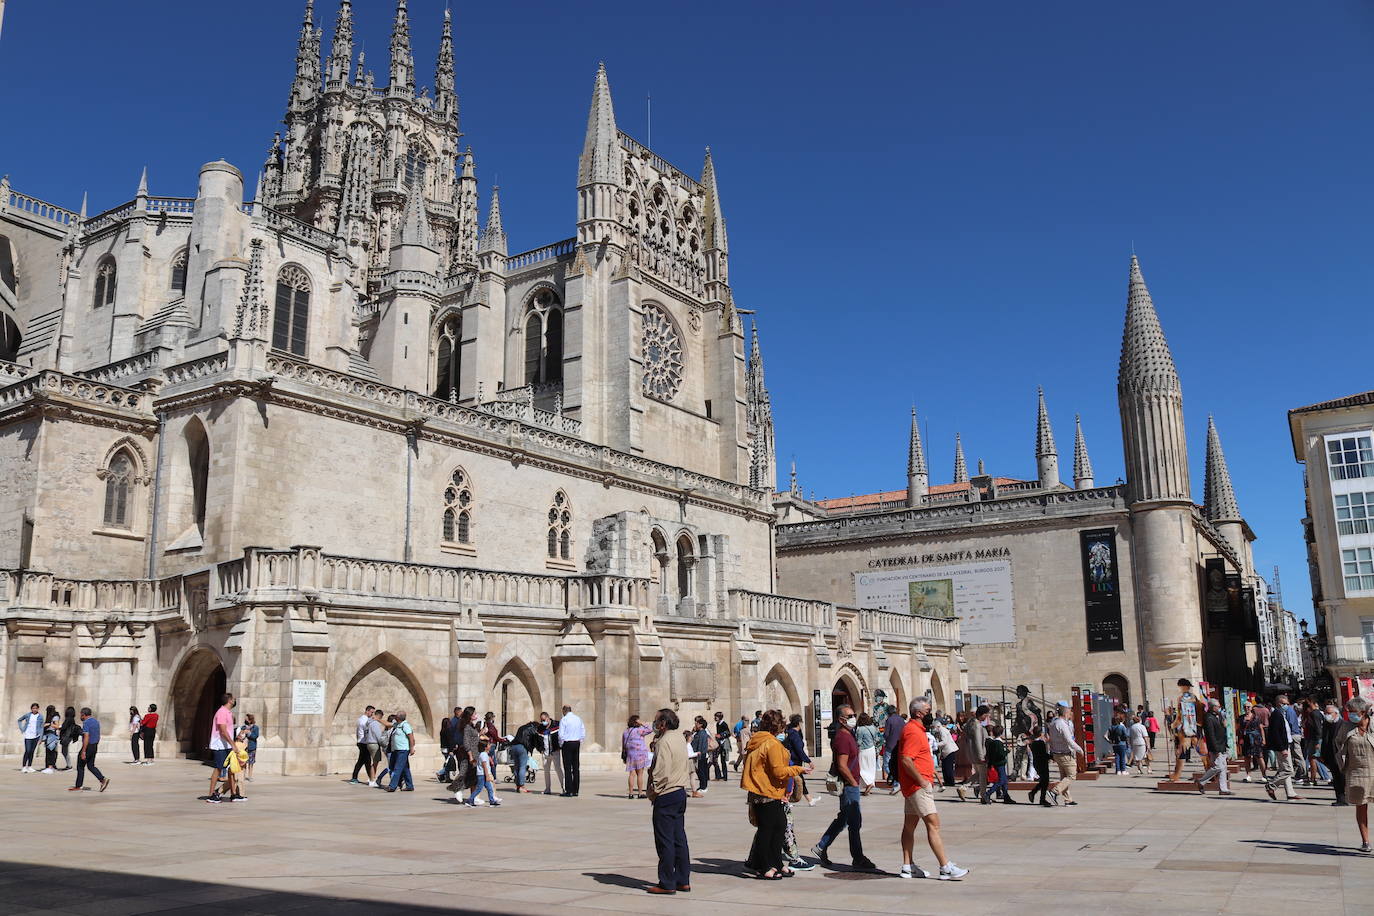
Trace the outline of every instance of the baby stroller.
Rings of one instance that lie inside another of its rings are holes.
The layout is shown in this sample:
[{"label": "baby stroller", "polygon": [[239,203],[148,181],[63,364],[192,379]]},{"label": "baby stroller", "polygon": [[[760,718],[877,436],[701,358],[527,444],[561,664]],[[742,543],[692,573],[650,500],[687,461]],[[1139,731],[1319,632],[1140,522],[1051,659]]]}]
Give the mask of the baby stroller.
[{"label": "baby stroller", "polygon": [[[509,773],[502,778],[505,783],[516,783],[515,772],[515,761],[510,752],[511,741],[503,739],[497,749],[495,762],[498,767],[509,766]],[[529,784],[533,782],[539,769],[532,754],[526,757],[526,770],[524,783]]]},{"label": "baby stroller", "polygon": [[442,768],[436,774],[436,778],[441,784],[452,783],[453,777],[457,770],[457,761],[453,751],[449,750],[446,754]]}]

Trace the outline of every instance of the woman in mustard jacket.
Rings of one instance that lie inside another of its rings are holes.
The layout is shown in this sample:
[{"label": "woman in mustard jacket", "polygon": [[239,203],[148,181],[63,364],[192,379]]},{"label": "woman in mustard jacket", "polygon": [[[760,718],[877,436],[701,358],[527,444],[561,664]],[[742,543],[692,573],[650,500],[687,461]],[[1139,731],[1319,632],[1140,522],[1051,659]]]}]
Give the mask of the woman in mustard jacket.
[{"label": "woman in mustard jacket", "polygon": [[784,864],[783,851],[786,828],[786,814],[782,803],[787,796],[787,780],[812,772],[812,763],[796,766],[790,765],[790,752],[778,737],[784,723],[780,711],[768,710],[762,717],[760,730],[753,733],[746,748],[740,784],[748,793],[748,802],[751,819],[757,829],[746,866],[760,880],[776,880],[794,872]]}]

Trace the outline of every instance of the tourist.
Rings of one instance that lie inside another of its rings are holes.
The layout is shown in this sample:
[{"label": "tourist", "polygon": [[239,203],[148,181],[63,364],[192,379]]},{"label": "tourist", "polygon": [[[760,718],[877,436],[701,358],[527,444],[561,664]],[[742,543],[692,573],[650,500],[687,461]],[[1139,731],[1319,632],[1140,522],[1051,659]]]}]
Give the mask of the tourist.
[{"label": "tourist", "polygon": [[383,740],[385,728],[381,717],[381,710],[374,710],[365,727],[365,744],[367,756],[370,765],[366,770],[368,777],[367,787],[379,788],[377,769],[381,762],[382,754],[381,745]]},{"label": "tourist", "polygon": [[686,795],[691,776],[684,746],[673,738],[680,724],[677,715],[672,709],[665,708],[658,711],[653,722],[653,759],[648,772],[647,796],[652,802],[652,825],[658,860],[658,882],[645,889],[650,893],[665,894],[690,891],[690,853],[685,828]]},{"label": "tourist", "polygon": [[895,794],[900,791],[892,758],[900,741],[902,731],[906,723],[906,717],[897,711],[896,707],[889,705],[887,709],[887,716],[883,725],[883,744],[880,765],[881,772],[890,784],[890,794]]},{"label": "tourist", "polygon": [[628,799],[645,798],[645,770],[649,764],[649,753],[645,738],[653,732],[653,728],[644,726],[638,715],[630,715],[621,739],[621,755],[627,774]]},{"label": "tourist", "polygon": [[160,720],[157,704],[149,704],[147,711],[142,718],[142,737],[144,756],[143,765],[154,765],[154,746],[158,724]]},{"label": "tourist", "polygon": [[451,779],[451,789],[460,799],[475,782],[475,773],[477,745],[481,732],[473,727],[475,708],[470,705],[462,709],[457,717],[451,720],[449,742],[451,751],[455,764]]},{"label": "tourist", "polygon": [[831,865],[827,850],[842,830],[848,829],[848,838],[853,868],[861,870],[873,870],[877,868],[863,853],[861,837],[862,817],[860,800],[862,789],[858,765],[858,747],[855,731],[859,721],[850,705],[842,705],[836,711],[837,728],[831,745],[832,757],[831,774],[840,781],[840,797],[838,814],[813,848],[812,853],[825,865]]},{"label": "tourist", "polygon": [[761,710],[756,710],[750,724],[751,731],[758,731],[761,727],[763,711]]},{"label": "tourist", "polygon": [[1295,762],[1293,758],[1294,743],[1291,739],[1291,719],[1283,712],[1286,702],[1286,696],[1280,695],[1276,700],[1276,706],[1271,712],[1267,731],[1266,748],[1274,752],[1276,759],[1276,769],[1274,775],[1264,783],[1264,787],[1271,800],[1277,800],[1275,787],[1281,784],[1284,788],[1286,800],[1303,800],[1296,793],[1293,786],[1293,778],[1295,774]]},{"label": "tourist", "polygon": [[136,706],[130,706],[129,710],[130,718],[128,724],[130,742],[133,759],[127,763],[134,765],[140,764],[140,744],[142,724],[142,716]]},{"label": "tourist", "polygon": [[227,758],[233,744],[233,720],[231,711],[235,704],[235,697],[226,691],[221,697],[220,705],[213,716],[209,747],[212,757],[212,771],[207,802],[218,804],[223,800],[217,787],[220,781],[227,779]]},{"label": "tourist", "polygon": [[[987,725],[990,720],[990,706],[981,705],[976,708],[973,717],[966,722],[959,735],[958,746],[972,766],[972,774],[970,778],[974,792],[974,797],[980,797],[987,786],[987,765],[986,753]],[[964,786],[957,786],[956,790],[961,800],[967,800]]]},{"label": "tourist", "polygon": [[355,738],[358,754],[349,783],[354,785],[362,784],[358,777],[360,771],[365,772],[369,784],[373,782],[374,772],[373,762],[375,755],[375,747],[370,749],[369,744],[370,725],[374,720],[375,707],[369,704],[355,722]]},{"label": "tourist", "polygon": [[1374,791],[1374,733],[1371,729],[1371,705],[1363,697],[1355,696],[1346,701],[1346,708],[1356,719],[1357,725],[1347,732],[1338,750],[1345,782],[1345,797],[1347,802],[1356,808],[1355,814],[1357,827],[1362,841],[1360,851],[1366,853],[1371,852],[1368,818],[1368,806]]},{"label": "tourist", "polygon": [[1151,759],[1156,745],[1156,738],[1160,730],[1160,723],[1152,711],[1147,706],[1143,721],[1149,735],[1149,749]]},{"label": "tourist", "polygon": [[247,758],[245,766],[244,779],[249,782],[253,781],[253,770],[256,760],[257,743],[260,736],[260,730],[252,713],[245,714],[243,730],[246,741]]},{"label": "tourist", "polygon": [[1149,735],[1147,727],[1138,715],[1133,715],[1129,726],[1127,730],[1130,750],[1129,757],[1129,765],[1134,768],[1133,776],[1143,773],[1150,776],[1151,763],[1148,745]]},{"label": "tourist", "polygon": [[482,736],[487,738],[490,743],[492,759],[494,759],[501,742],[501,736],[496,723],[495,713],[489,710],[484,717]]},{"label": "tourist", "polygon": [[61,717],[54,706],[50,704],[46,708],[43,717],[43,731],[41,740],[44,748],[44,755],[45,761],[42,773],[49,774],[57,772],[55,765],[59,744],[59,733]]},{"label": "tourist", "polygon": [[562,764],[562,758],[558,735],[558,723],[546,712],[542,712],[540,721],[541,752],[544,764],[545,795],[552,795],[552,776],[557,773],[560,795],[566,793],[566,782]]},{"label": "tourist", "polygon": [[100,792],[105,792],[111,781],[103,775],[95,764],[101,738],[100,721],[93,716],[89,707],[83,707],[80,714],[82,734],[76,769],[75,786],[69,787],[69,791],[82,791],[86,770],[100,783]]},{"label": "tourist", "polygon": [[1040,805],[1046,807],[1054,807],[1047,797],[1050,779],[1050,755],[1043,728],[1037,725],[1032,727],[1029,746],[1032,766],[1036,772],[1038,780],[1036,784],[1029,793],[1029,801],[1035,804],[1037,793],[1040,797]]},{"label": "tourist", "polygon": [[410,759],[413,753],[414,731],[407,719],[407,712],[399,711],[395,714],[396,723],[391,736],[391,745],[394,758],[390,783],[386,791],[390,792],[414,790],[410,764]]},{"label": "tourist", "polygon": [[717,710],[714,714],[714,728],[716,744],[716,750],[713,756],[713,765],[715,780],[720,781],[726,780],[731,748],[731,732],[729,724],[725,720],[724,713]]},{"label": "tourist", "polygon": [[933,790],[935,775],[934,759],[930,753],[927,725],[933,723],[928,699],[918,698],[909,703],[910,718],[906,721],[894,761],[895,778],[904,797],[904,818],[900,839],[903,861],[899,874],[901,878],[929,877],[928,873],[914,863],[914,835],[917,821],[925,823],[928,843],[937,860],[939,880],[959,880],[968,874],[968,870],[961,868],[948,859],[940,832],[940,820],[936,809]]},{"label": "tourist", "polygon": [[1334,703],[1328,703],[1324,711],[1322,733],[1319,746],[1319,754],[1329,770],[1334,797],[1333,806],[1345,806],[1349,804],[1345,796],[1345,780],[1337,749],[1345,740],[1353,725],[1347,718],[1341,716],[1339,707]]},{"label": "tourist", "polygon": [[760,727],[752,732],[744,752],[740,786],[746,790],[751,822],[757,827],[746,866],[758,879],[775,880],[796,872],[783,861],[787,816],[783,807],[789,779],[810,773],[813,766],[809,763],[799,766],[790,765],[788,751],[776,737],[782,729],[782,713],[771,711],[760,717]]},{"label": "tourist", "polygon": [[1258,767],[1263,779],[1266,770],[1264,757],[1263,734],[1255,702],[1250,702],[1242,719],[1238,737],[1242,756],[1247,774],[1242,778],[1242,782],[1251,782],[1254,769]]},{"label": "tourist", "polygon": [[1229,796],[1235,794],[1229,789],[1228,780],[1227,761],[1229,753],[1228,734],[1222,715],[1220,700],[1210,698],[1204,718],[1202,731],[1210,757],[1210,767],[1200,775],[1195,777],[1199,794],[1205,794],[1205,785],[1215,777],[1219,794]]},{"label": "tourist", "polygon": [[[810,763],[811,759],[806,751],[805,738],[801,727],[803,720],[801,714],[794,714],[789,718],[787,727],[782,739],[789,752],[789,763],[794,766],[800,766]],[[804,776],[797,776],[797,788],[790,796],[806,800],[807,806],[814,806],[816,802],[810,794]]]},{"label": "tourist", "polygon": [[989,736],[986,745],[986,761],[990,775],[995,769],[996,775],[995,781],[990,781],[984,790],[980,800],[982,804],[991,804],[991,798],[995,793],[1004,804],[1018,804],[1010,796],[1007,789],[1009,773],[1009,759],[1007,747],[1001,739],[1004,733],[1002,725],[993,724],[988,727]]},{"label": "tourist", "polygon": [[735,742],[737,756],[732,765],[734,770],[738,771],[744,757],[751,735],[750,728],[745,716],[742,714],[732,730]]},{"label": "tourist", "polygon": [[690,755],[694,762],[698,787],[691,793],[691,797],[703,797],[708,790],[712,754],[710,750],[710,736],[706,719],[701,716],[696,716],[690,734],[689,741],[691,749]]},{"label": "tourist", "polygon": [[1320,707],[1309,698],[1302,701],[1300,717],[1302,728],[1302,738],[1301,747],[1303,756],[1307,764],[1304,781],[1307,785],[1316,786],[1329,780],[1329,774],[1318,759],[1317,751],[1320,743],[1323,721],[1323,715]]},{"label": "tourist", "polygon": [[242,793],[242,783],[244,773],[249,756],[245,728],[241,727],[236,731],[231,748],[226,758],[226,783],[229,802],[240,802],[248,800]]},{"label": "tourist", "polygon": [[855,730],[855,736],[859,749],[859,772],[863,795],[868,795],[876,784],[877,778],[877,762],[878,748],[882,741],[881,732],[868,712],[864,712],[858,718],[858,725]]},{"label": "tourist", "polygon": [[394,761],[394,755],[392,751],[392,738],[396,720],[394,715],[386,714],[381,708],[374,711],[374,717],[378,724],[380,730],[378,744],[379,756],[384,762],[381,769],[373,781],[378,789],[385,789],[384,783],[387,776],[391,771]]},{"label": "tourist", "polygon": [[561,747],[566,791],[562,793],[562,797],[577,797],[580,790],[580,754],[581,744],[586,735],[585,725],[579,717],[574,713],[571,705],[564,705],[558,728]]},{"label": "tourist", "polygon": [[1288,744],[1290,752],[1290,762],[1295,778],[1300,777],[1305,781],[1307,766],[1302,746],[1302,726],[1298,711],[1291,703],[1286,693],[1280,693],[1276,698],[1277,707],[1274,711],[1282,716],[1286,721],[1288,729]]},{"label": "tourist", "polygon": [[940,767],[940,792],[946,787],[954,787],[957,780],[957,765],[958,745],[948,723],[937,716],[932,718],[932,725],[928,730],[938,741],[938,759]]},{"label": "tourist", "polygon": [[1176,745],[1176,759],[1169,781],[1176,782],[1180,781],[1183,767],[1196,740],[1197,730],[1197,699],[1193,691],[1190,679],[1180,678],[1177,682],[1180,692],[1177,714],[1173,726]]},{"label": "tourist", "polygon": [[38,744],[42,737],[43,725],[43,717],[40,711],[40,704],[35,702],[31,704],[29,713],[19,716],[18,724],[23,743],[23,751],[20,772],[29,773],[37,772],[32,765]]},{"label": "tourist", "polygon": [[1113,717],[1113,721],[1108,730],[1107,737],[1112,749],[1115,770],[1113,775],[1125,775],[1129,748],[1129,732],[1121,713],[1116,713]]},{"label": "tourist", "polygon": [[1057,768],[1060,779],[1050,791],[1051,804],[1077,805],[1071,796],[1071,786],[1077,774],[1077,755],[1085,753],[1075,740],[1073,724],[1070,720],[1071,708],[1069,702],[1060,700],[1057,706],[1055,716],[1050,723],[1047,744],[1052,758]]},{"label": "tourist", "polygon": [[70,743],[81,741],[81,727],[74,707],[68,706],[65,711],[59,734],[60,748],[64,763],[63,771],[67,771],[72,769],[69,751]]},{"label": "tourist", "polygon": [[467,801],[468,805],[472,807],[480,806],[479,796],[485,790],[487,797],[487,804],[493,807],[501,806],[501,802],[496,796],[494,788],[495,774],[490,750],[493,746],[491,740],[484,736],[479,739],[477,761],[475,768],[476,782]]}]

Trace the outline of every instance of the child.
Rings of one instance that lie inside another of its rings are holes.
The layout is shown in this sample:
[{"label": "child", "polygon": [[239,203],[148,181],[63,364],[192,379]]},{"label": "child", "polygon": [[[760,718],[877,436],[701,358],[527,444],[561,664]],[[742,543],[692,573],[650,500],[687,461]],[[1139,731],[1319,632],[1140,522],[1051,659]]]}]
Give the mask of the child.
[{"label": "child", "polygon": [[1047,807],[1054,807],[1046,798],[1050,780],[1050,756],[1041,726],[1037,725],[1032,727],[1030,734],[1030,750],[1033,766],[1038,776],[1038,781],[1035,787],[1029,792],[1029,800],[1034,804],[1036,795],[1040,795],[1040,805]]},{"label": "child", "polygon": [[246,797],[242,795],[240,789],[244,771],[249,761],[249,756],[247,737],[248,728],[241,728],[235,737],[232,748],[226,761],[228,776],[229,802],[236,802],[247,801]]},{"label": "child", "polygon": [[502,803],[497,799],[494,790],[494,784],[495,774],[491,756],[489,750],[491,742],[488,738],[482,737],[478,743],[477,781],[467,803],[471,806],[478,806],[478,797],[485,786],[489,804],[494,807]]},{"label": "child", "polygon": [[1007,772],[1008,756],[1006,745],[1000,740],[1003,733],[1002,726],[993,724],[988,729],[989,737],[986,743],[986,757],[989,771],[996,770],[996,780],[989,782],[980,800],[982,804],[990,804],[991,797],[995,792],[1003,803],[1017,804],[1009,795],[1007,790],[1008,776]]},{"label": "child", "polygon": [[254,715],[250,713],[245,715],[245,722],[243,729],[246,739],[248,757],[244,775],[245,780],[249,782],[253,781],[253,770],[256,760],[257,743],[260,736],[260,730],[256,723]]}]

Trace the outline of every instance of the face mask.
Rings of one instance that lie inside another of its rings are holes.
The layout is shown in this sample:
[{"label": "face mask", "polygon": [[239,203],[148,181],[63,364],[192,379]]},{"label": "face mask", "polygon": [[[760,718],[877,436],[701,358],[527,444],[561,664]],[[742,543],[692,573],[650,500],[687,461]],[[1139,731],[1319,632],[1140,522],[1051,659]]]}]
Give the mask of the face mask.
[{"label": "face mask", "polygon": [[929,729],[932,725],[934,720],[932,715],[926,714],[922,719],[923,726]]},{"label": "face mask", "polygon": [[856,727],[857,723],[857,717],[850,717],[846,719],[845,723],[847,727],[852,728]]},{"label": "face mask", "polygon": [[1333,723],[1337,721],[1337,716],[1334,714],[1326,714],[1324,717],[1328,723]]}]

